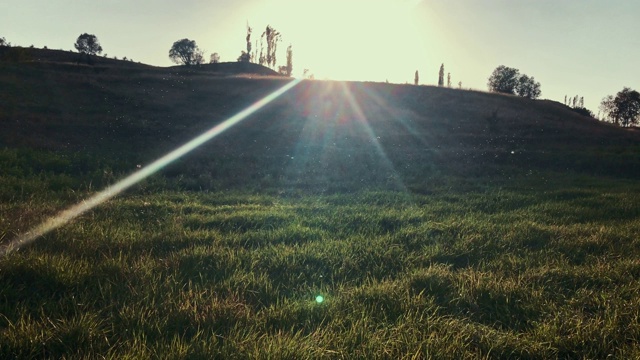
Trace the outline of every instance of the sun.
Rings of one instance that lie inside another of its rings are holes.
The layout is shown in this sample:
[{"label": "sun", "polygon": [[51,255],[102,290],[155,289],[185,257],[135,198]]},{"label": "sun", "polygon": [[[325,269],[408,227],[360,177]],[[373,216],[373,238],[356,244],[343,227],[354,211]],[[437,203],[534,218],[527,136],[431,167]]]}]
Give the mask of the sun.
[{"label": "sun", "polygon": [[[283,48],[292,43],[294,54],[294,74],[301,75],[305,67],[319,79],[377,81],[407,79],[412,78],[417,57],[413,54],[421,43],[421,32],[415,12],[422,0],[312,0],[306,1],[281,0],[274,2],[268,2],[271,10],[261,9],[256,23],[269,22],[283,34]],[[274,11],[274,9],[285,9],[288,11]]]}]

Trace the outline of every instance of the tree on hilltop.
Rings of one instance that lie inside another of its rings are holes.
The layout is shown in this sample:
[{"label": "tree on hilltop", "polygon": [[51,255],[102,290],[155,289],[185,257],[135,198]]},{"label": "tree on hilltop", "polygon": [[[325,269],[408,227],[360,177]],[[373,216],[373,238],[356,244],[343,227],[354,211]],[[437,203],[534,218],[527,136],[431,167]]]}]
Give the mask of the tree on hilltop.
[{"label": "tree on hilltop", "polygon": [[626,127],[640,124],[640,93],[625,86],[621,91],[617,93],[615,97],[609,95],[603,99],[600,106],[600,110],[603,112],[606,119],[620,126]]},{"label": "tree on hilltop", "polygon": [[89,55],[93,55],[100,54],[103,50],[96,36],[92,34],[83,33],[79,36],[76,41],[74,45],[75,49],[79,52],[83,54]]},{"label": "tree on hilltop", "polygon": [[238,62],[250,62],[250,54],[243,50],[242,50],[240,55],[237,59]]},{"label": "tree on hilltop", "polygon": [[293,67],[292,60],[292,46],[291,44],[287,47],[286,58],[287,56],[286,72],[286,76],[291,76],[292,74]]},{"label": "tree on hilltop", "polygon": [[419,75],[418,70],[415,71],[414,80],[414,85],[418,85],[419,83]]},{"label": "tree on hilltop", "polygon": [[80,53],[80,57],[77,62],[81,62],[83,55],[86,56],[87,64],[93,64],[93,61],[91,57],[102,52],[102,48],[96,36],[92,34],[83,33],[79,36],[74,44],[75,49]]},{"label": "tree on hilltop", "polygon": [[440,68],[439,73],[438,86],[442,87],[443,85],[444,87],[444,64],[442,64]]},{"label": "tree on hilltop", "polygon": [[541,93],[540,87],[540,83],[535,81],[534,77],[530,77],[524,74],[519,78],[515,91],[517,95],[527,98],[531,99],[535,99],[539,97]]},{"label": "tree on hilltop", "polygon": [[243,50],[240,55],[238,59],[239,62],[251,62],[252,58],[252,54],[251,51],[252,47],[251,38],[252,28],[247,24],[246,46],[246,51]]},{"label": "tree on hilltop", "polygon": [[489,78],[488,82],[488,86],[490,91],[508,94],[515,94],[515,89],[518,84],[518,80],[520,76],[518,69],[507,67],[503,65],[499,65],[493,72]]},{"label": "tree on hilltop", "polygon": [[169,56],[173,62],[177,64],[186,65],[199,65],[204,63],[204,52],[198,48],[195,41],[186,38],[174,42],[169,52]]},{"label": "tree on hilltop", "polygon": [[0,46],[5,46],[9,47],[11,46],[10,42],[7,41],[4,37],[0,37]]},{"label": "tree on hilltop", "polygon": [[540,83],[535,81],[534,77],[530,77],[524,74],[521,75],[518,69],[512,68],[503,65],[499,65],[492,73],[488,80],[489,91],[515,95],[531,99],[535,99],[539,97],[541,93],[540,87]]},{"label": "tree on hilltop", "polygon": [[267,48],[266,54],[264,59],[266,64],[271,68],[275,68],[276,62],[276,57],[277,43],[281,41],[281,35],[279,32],[269,25],[268,25],[262,35],[262,37],[266,39]]},{"label": "tree on hilltop", "polygon": [[219,63],[220,61],[220,55],[218,53],[214,53],[210,55],[210,62],[208,63],[212,64]]}]

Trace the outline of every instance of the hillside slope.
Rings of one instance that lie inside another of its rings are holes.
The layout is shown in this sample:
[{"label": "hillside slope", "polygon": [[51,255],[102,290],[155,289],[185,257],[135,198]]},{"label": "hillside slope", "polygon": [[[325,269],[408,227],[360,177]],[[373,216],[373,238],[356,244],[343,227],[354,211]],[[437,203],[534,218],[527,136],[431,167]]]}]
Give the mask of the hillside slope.
[{"label": "hillside slope", "polygon": [[[420,191],[426,179],[442,175],[483,176],[535,175],[548,171],[573,171],[597,175],[640,177],[640,133],[577,115],[564,105],[549,101],[534,101],[510,96],[443,88],[387,84],[304,81],[261,111],[166,170],[165,176],[190,179],[189,187],[200,188],[247,186],[262,188],[276,185],[308,189],[350,189],[368,185],[379,187],[409,187]],[[118,172],[128,172],[138,164],[146,163],[238,112],[289,81],[284,79],[223,76],[193,69],[113,66],[96,67],[50,62],[0,63],[0,146],[7,148],[34,148],[59,152],[91,154],[104,160],[119,159],[110,165]]]}]

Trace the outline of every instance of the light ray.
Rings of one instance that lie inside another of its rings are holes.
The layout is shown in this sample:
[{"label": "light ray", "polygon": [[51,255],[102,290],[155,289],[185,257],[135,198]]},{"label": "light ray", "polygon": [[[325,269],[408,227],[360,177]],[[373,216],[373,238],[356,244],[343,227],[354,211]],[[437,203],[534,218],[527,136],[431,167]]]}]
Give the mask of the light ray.
[{"label": "light ray", "polygon": [[242,121],[297,85],[302,79],[297,79],[290,82],[233,116],[179,147],[125,178],[101,191],[93,196],[71,207],[48,219],[36,227],[12,240],[6,245],[0,248],[0,257],[5,256],[34,241],[40,237],[66,224],[86,212],[114,197],[139,182],[155,173],[174,161]]},{"label": "light ray", "polygon": [[[378,137],[370,125],[364,112],[346,83],[342,82],[341,83],[344,93],[350,106],[357,115],[357,119],[372,142],[373,145],[380,158],[389,169],[395,174],[398,174],[392,162],[388,157],[384,149],[378,140]],[[406,192],[408,192],[404,183],[399,177],[395,180],[397,185]]]}]

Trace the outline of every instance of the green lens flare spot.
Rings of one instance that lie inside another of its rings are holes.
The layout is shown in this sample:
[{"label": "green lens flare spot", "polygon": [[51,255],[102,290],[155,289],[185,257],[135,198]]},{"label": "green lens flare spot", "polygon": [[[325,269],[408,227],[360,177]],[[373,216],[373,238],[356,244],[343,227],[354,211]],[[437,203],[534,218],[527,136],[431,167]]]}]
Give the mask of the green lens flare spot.
[{"label": "green lens flare spot", "polygon": [[321,295],[319,295],[315,297],[315,302],[319,304],[324,302],[324,297]]}]

